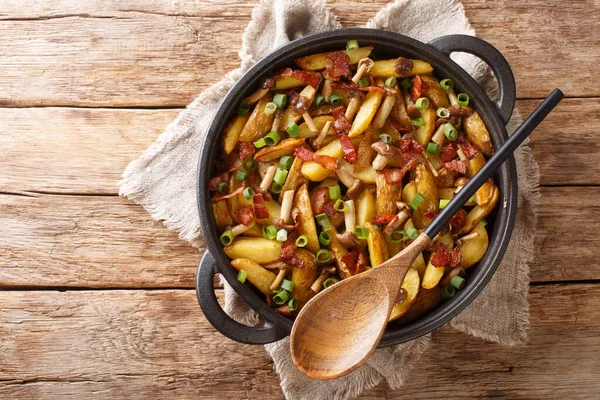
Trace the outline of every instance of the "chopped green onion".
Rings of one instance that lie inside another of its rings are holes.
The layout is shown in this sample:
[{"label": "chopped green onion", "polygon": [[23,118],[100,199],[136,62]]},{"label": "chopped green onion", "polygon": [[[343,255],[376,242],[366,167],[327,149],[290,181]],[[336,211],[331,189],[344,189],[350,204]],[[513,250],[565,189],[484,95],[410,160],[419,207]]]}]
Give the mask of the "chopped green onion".
[{"label": "chopped green onion", "polygon": [[273,296],[273,301],[278,305],[282,305],[288,301],[290,297],[290,293],[284,290],[282,290]]},{"label": "chopped green onion", "polygon": [[439,147],[437,143],[433,142],[429,142],[427,146],[427,152],[432,155],[433,155],[437,154],[438,148]]},{"label": "chopped green onion", "polygon": [[450,285],[446,285],[442,290],[442,296],[444,299],[448,299],[453,297],[455,295],[456,291],[454,287]]},{"label": "chopped green onion", "polygon": [[423,119],[421,118],[416,118],[411,120],[412,125],[417,126],[424,127],[425,125],[425,123]]},{"label": "chopped green onion", "polygon": [[275,182],[273,182],[270,188],[270,191],[275,194],[279,194],[280,193],[282,189],[282,185],[279,184]]},{"label": "chopped green onion", "polygon": [[429,106],[429,99],[426,97],[419,97],[415,103],[415,107],[420,110],[426,110]]},{"label": "chopped green onion", "polygon": [[245,199],[249,200],[253,198],[255,194],[254,190],[250,187],[248,187],[243,190],[243,195]]},{"label": "chopped green onion", "polygon": [[278,168],[274,176],[274,182],[278,184],[283,186],[283,184],[284,184],[288,174],[288,171],[284,170],[285,169]]},{"label": "chopped green onion", "polygon": [[390,88],[395,86],[397,84],[397,80],[396,77],[393,76],[389,76],[385,81],[385,86]]},{"label": "chopped green onion", "polygon": [[277,108],[281,109],[285,107],[287,103],[287,97],[285,94],[277,93],[279,94],[275,94],[273,98],[273,103],[276,104]]},{"label": "chopped green onion", "polygon": [[277,235],[277,229],[272,225],[268,225],[270,226],[263,226],[262,230],[262,234],[265,239],[269,239],[271,240],[276,239]]},{"label": "chopped green onion", "polygon": [[319,235],[319,242],[320,244],[325,246],[329,244],[331,240],[331,238],[330,234],[324,231],[322,231]]},{"label": "chopped green onion", "polygon": [[265,105],[264,112],[266,115],[270,115],[274,114],[278,107],[277,106],[274,102],[269,102]]},{"label": "chopped green onion", "polygon": [[315,216],[316,219],[320,226],[325,230],[331,230],[331,226],[328,218],[326,214],[324,213],[323,213]]},{"label": "chopped green onion", "polygon": [[457,139],[458,133],[456,129],[452,124],[453,123],[446,123],[444,126],[444,133],[447,138],[451,141],[455,141]]},{"label": "chopped green onion", "polygon": [[289,300],[288,305],[289,310],[292,311],[292,312],[297,310],[297,302],[296,298],[293,298]]},{"label": "chopped green onion", "polygon": [[425,196],[419,192],[418,191],[411,201],[409,202],[409,206],[414,210],[415,210],[422,204],[425,199]]},{"label": "chopped green onion", "polygon": [[358,49],[359,48],[359,44],[357,40],[351,40],[347,42],[346,46],[346,50]]},{"label": "chopped green onion", "polygon": [[294,285],[292,281],[285,279],[284,279],[280,285],[281,289],[283,289],[291,293],[293,290]]},{"label": "chopped green onion", "polygon": [[359,81],[359,87],[361,87],[361,88],[369,86],[370,82],[368,78],[369,77],[362,77]]},{"label": "chopped green onion", "polygon": [[469,103],[469,96],[465,93],[459,93],[457,96],[457,102],[460,107],[466,107]]},{"label": "chopped green onion", "polygon": [[244,269],[240,269],[237,278],[239,282],[243,283],[245,282],[247,277],[247,273]]},{"label": "chopped green onion", "polygon": [[334,284],[339,282],[338,279],[334,278],[327,278],[323,283],[323,288],[325,289],[333,285]]},{"label": "chopped green onion", "polygon": [[446,119],[450,117],[450,112],[447,108],[441,107],[436,110],[436,114],[439,118],[443,118]]},{"label": "chopped green onion", "polygon": [[308,237],[305,235],[300,235],[297,239],[295,243],[297,247],[304,247],[307,245],[308,241]]},{"label": "chopped green onion", "polygon": [[261,138],[253,142],[254,146],[258,149],[266,146],[267,144],[264,138]]},{"label": "chopped green onion", "polygon": [[413,227],[410,227],[406,229],[406,235],[412,240],[414,240],[418,238],[419,233],[417,229]]},{"label": "chopped green onion", "polygon": [[224,182],[220,182],[218,186],[218,192],[221,194],[227,194],[228,190],[228,184]]},{"label": "chopped green onion", "polygon": [[408,89],[412,87],[412,83],[411,79],[407,78],[405,78],[405,79],[401,81],[401,87],[405,89]]},{"label": "chopped green onion", "polygon": [[450,201],[451,200],[441,199],[439,201],[439,209],[443,209],[447,206]]},{"label": "chopped green onion", "polygon": [[348,211],[349,207],[347,203],[346,203],[341,199],[338,198],[334,204],[334,209],[335,209],[340,212],[344,212]]},{"label": "chopped green onion", "polygon": [[467,201],[467,203],[474,203],[475,201],[475,195],[472,195]]},{"label": "chopped green onion", "polygon": [[220,236],[220,240],[223,245],[226,246],[230,245],[234,239],[235,236],[231,230],[227,230]]},{"label": "chopped green onion", "polygon": [[250,157],[244,161],[243,166],[247,171],[252,171],[256,169],[257,168],[257,164],[255,161],[252,157]]},{"label": "chopped green onion", "polygon": [[457,290],[461,290],[465,287],[466,283],[466,280],[463,278],[457,275],[456,275],[451,279],[450,284],[452,286]]},{"label": "chopped green onion", "polygon": [[441,88],[445,91],[449,91],[453,89],[453,81],[450,79],[443,79],[440,83]]},{"label": "chopped green onion", "polygon": [[320,107],[324,104],[325,98],[323,95],[319,94],[315,97],[314,103],[316,107]]},{"label": "chopped green onion", "polygon": [[267,133],[264,138],[265,141],[268,146],[272,146],[276,144],[280,141],[281,137],[280,136],[277,132],[273,131],[272,131],[268,133]]},{"label": "chopped green onion", "polygon": [[330,261],[331,259],[331,254],[329,250],[324,249],[320,249],[317,253],[316,258],[317,262],[320,263],[326,263]]},{"label": "chopped green onion", "polygon": [[331,105],[336,107],[342,105],[343,102],[340,96],[334,94],[329,97],[329,102]]},{"label": "chopped green onion", "polygon": [[329,191],[329,197],[331,200],[335,200],[340,198],[341,196],[341,190],[339,185],[333,185],[335,186],[330,186],[328,187]]},{"label": "chopped green onion", "polygon": [[248,103],[244,102],[242,102],[238,107],[238,115],[241,116],[245,116],[249,113],[250,109],[250,105]]},{"label": "chopped green onion", "polygon": [[394,230],[390,236],[391,241],[396,243],[402,241],[406,236],[407,238],[406,232],[403,230]]},{"label": "chopped green onion", "polygon": [[247,172],[243,171],[237,171],[235,178],[238,181],[243,181],[245,180],[247,176]]},{"label": "chopped green onion", "polygon": [[480,225],[484,227],[488,224],[487,220],[483,219],[482,219],[478,222],[479,224]]},{"label": "chopped green onion", "polygon": [[384,133],[382,134],[380,134],[379,137],[380,141],[386,144],[391,144],[393,141],[393,139],[391,135]]},{"label": "chopped green onion", "polygon": [[284,229],[280,229],[277,233],[276,240],[281,242],[285,242],[286,241],[288,236],[288,232]]},{"label": "chopped green onion", "polygon": [[288,126],[287,130],[286,130],[290,137],[298,137],[299,135],[300,130],[299,126],[295,123],[293,123]]},{"label": "chopped green onion", "polygon": [[356,226],[355,229],[355,233],[358,239],[367,239],[369,235],[369,229],[363,226]]},{"label": "chopped green onion", "polygon": [[289,171],[293,163],[294,159],[293,157],[289,156],[286,155],[286,156],[281,157],[280,162],[280,168]]}]

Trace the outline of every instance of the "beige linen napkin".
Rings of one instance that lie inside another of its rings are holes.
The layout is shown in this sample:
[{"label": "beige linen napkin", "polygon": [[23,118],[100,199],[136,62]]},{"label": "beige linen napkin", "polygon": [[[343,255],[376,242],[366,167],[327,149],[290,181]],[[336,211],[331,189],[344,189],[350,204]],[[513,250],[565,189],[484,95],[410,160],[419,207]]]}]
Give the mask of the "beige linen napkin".
[{"label": "beige linen napkin", "polygon": [[[120,194],[145,207],[154,219],[163,221],[169,228],[178,231],[181,238],[201,250],[205,247],[200,228],[195,193],[197,161],[203,136],[209,127],[212,117],[226,93],[248,68],[272,51],[288,42],[305,35],[342,27],[323,1],[287,0],[261,0],[253,11],[252,19],[243,36],[240,67],[199,95],[140,158],[129,165],[123,175]],[[536,220],[535,209],[539,196],[539,173],[529,147],[524,144],[516,153],[519,191],[517,219],[511,241],[500,267],[484,291],[469,307],[450,322],[451,326],[470,335],[506,345],[515,345],[525,341],[528,322],[528,264],[533,259],[533,234]],[[288,399],[344,399],[356,396],[385,379],[392,389],[400,388],[412,366],[429,345],[431,334],[411,342],[377,350],[367,364],[347,376],[331,381],[317,381],[307,378],[296,369],[291,360],[288,338],[265,346],[274,361],[276,372],[280,375],[283,392]],[[454,0],[398,0],[383,9],[368,22],[367,27],[394,31],[425,42],[447,34],[476,34],[466,18],[462,4]],[[454,59],[494,95],[494,84],[486,66],[475,57],[461,53],[452,55]],[[252,325],[258,321],[257,315],[225,284],[227,313],[239,321]],[[516,109],[508,129],[511,134],[522,120]]]}]

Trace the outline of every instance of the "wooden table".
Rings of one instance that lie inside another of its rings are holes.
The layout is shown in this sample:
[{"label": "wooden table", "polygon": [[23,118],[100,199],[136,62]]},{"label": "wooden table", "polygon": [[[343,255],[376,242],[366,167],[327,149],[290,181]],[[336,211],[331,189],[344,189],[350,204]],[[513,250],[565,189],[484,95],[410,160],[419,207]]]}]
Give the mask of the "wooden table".
[{"label": "wooden table", "polygon": [[[249,398],[278,399],[282,396],[271,360],[260,347],[237,344],[217,334],[200,313],[193,288],[194,271],[201,255],[131,202],[118,196],[117,182],[126,165],[148,147],[194,96],[220,78],[221,74],[236,67],[241,34],[249,20],[254,2],[236,1],[81,0],[3,1],[0,7],[0,282],[0,398]],[[401,392],[393,392],[383,384],[364,393],[364,399],[461,397],[556,398],[596,398],[600,392],[600,243],[595,238],[600,230],[600,101],[600,27],[600,10],[597,1],[522,0],[493,2],[465,0],[466,12],[477,32],[505,53],[516,75],[519,108],[527,115],[555,85],[563,89],[567,97],[536,133],[532,143],[541,171],[542,197],[536,237],[537,249],[531,272],[531,327],[527,346],[507,348],[477,340],[444,327],[434,334],[434,349],[426,353]],[[345,26],[361,26],[386,2],[338,0],[329,4]],[[451,341],[452,352],[440,354],[435,347]]]}]

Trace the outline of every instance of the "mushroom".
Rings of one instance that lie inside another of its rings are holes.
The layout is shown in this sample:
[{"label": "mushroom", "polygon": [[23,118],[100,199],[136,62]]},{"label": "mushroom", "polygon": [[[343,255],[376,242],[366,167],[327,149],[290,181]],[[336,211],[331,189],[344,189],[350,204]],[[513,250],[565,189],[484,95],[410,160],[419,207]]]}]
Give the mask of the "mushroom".
[{"label": "mushroom", "polygon": [[341,182],[347,187],[351,187],[354,183],[355,179],[351,174],[346,168],[344,165],[338,167],[336,173]]},{"label": "mushroom", "polygon": [[345,247],[351,249],[361,249],[365,247],[367,243],[363,240],[360,240],[353,231],[348,231],[348,230],[343,233],[337,233],[336,238],[340,244]]},{"label": "mushroom", "polygon": [[302,116],[308,127],[311,132],[316,135],[317,134],[319,133],[318,129],[315,124],[312,118],[308,112],[304,112],[302,115]]},{"label": "mushroom", "polygon": [[444,124],[440,124],[434,133],[431,140],[439,146],[442,147],[445,143],[446,137],[444,133]]},{"label": "mushroom", "polygon": [[465,177],[461,177],[457,179],[456,179],[454,183],[456,187],[455,193],[457,193],[468,183],[469,179]]},{"label": "mushroom", "polygon": [[346,232],[349,232],[354,233],[356,225],[356,214],[355,209],[354,200],[350,199],[351,200],[346,200],[345,202],[348,208],[346,212],[344,213],[345,221]]},{"label": "mushroom", "polygon": [[406,299],[408,295],[408,293],[406,289],[402,288],[400,288],[397,295],[395,300],[395,304],[403,303]]},{"label": "mushroom", "polygon": [[372,163],[372,165],[375,170],[383,170],[389,162],[393,160],[402,163],[402,154],[401,150],[395,147],[384,143],[379,141],[372,144],[371,148],[377,152],[377,155]]},{"label": "mushroom", "polygon": [[477,238],[480,236],[479,232],[472,232],[468,234],[460,238],[461,239],[456,240],[455,244],[456,246],[460,246],[464,244],[466,241]]},{"label": "mushroom", "polygon": [[279,271],[275,279],[272,283],[270,287],[271,290],[277,290],[285,278],[286,275],[289,271],[289,265],[285,263],[281,263],[284,265],[280,267]]},{"label": "mushroom", "polygon": [[360,179],[355,179],[353,183],[349,188],[346,193],[345,198],[348,199],[357,199],[364,189],[365,186],[363,181]]},{"label": "mushroom", "polygon": [[332,92],[332,88],[331,83],[332,85],[332,80],[328,78],[327,77],[324,81],[321,93],[328,102]]},{"label": "mushroom", "polygon": [[410,93],[406,89],[402,89],[402,95],[403,95],[407,113],[412,118],[416,118],[420,116],[420,113],[418,109],[417,110],[413,101]]},{"label": "mushroom", "polygon": [[356,92],[351,90],[350,93],[352,96],[350,99],[349,103],[344,116],[350,123],[353,120],[360,107],[362,98],[362,95],[359,93],[353,93]]},{"label": "mushroom", "polygon": [[255,221],[252,221],[249,225],[239,224],[233,227],[231,230],[231,231],[235,237],[245,232],[254,227],[255,223]]},{"label": "mushroom", "polygon": [[434,176],[438,178],[439,174],[437,170],[435,168],[428,156],[427,152],[425,151],[422,152],[422,156],[423,158],[425,163],[431,171]]},{"label": "mushroom", "polygon": [[336,272],[336,271],[335,267],[324,267],[319,276],[311,286],[311,290],[315,293],[319,293],[325,280],[332,274]]},{"label": "mushroom", "polygon": [[388,91],[378,111],[373,120],[373,126],[377,128],[382,128],[385,124],[395,104],[396,100],[396,95]]},{"label": "mushroom", "polygon": [[352,78],[352,82],[356,84],[358,84],[365,72],[369,72],[373,65],[374,65],[374,61],[371,59],[367,57],[367,58],[360,59],[358,63],[358,67],[357,71],[353,77]]},{"label": "mushroom", "polygon": [[452,106],[458,106],[458,102],[456,93],[455,93],[454,89],[451,89],[447,91],[447,94],[450,102]]},{"label": "mushroom", "polygon": [[283,114],[284,114],[284,111],[280,109],[278,109],[275,114],[275,116],[272,124],[271,131],[277,132],[279,129]]},{"label": "mushroom", "polygon": [[460,159],[464,161],[468,161],[468,159],[465,154],[461,147],[459,146],[458,145],[457,152],[457,153]]},{"label": "mushroom", "polygon": [[291,223],[286,222],[282,219],[278,219],[273,221],[273,224],[277,230],[281,230],[281,229],[285,230],[289,232],[296,228],[296,223],[298,220],[299,212],[298,208],[293,207],[290,213],[292,221]]},{"label": "mushroom", "polygon": [[272,165],[267,168],[267,169],[263,178],[260,184],[259,189],[260,192],[267,191],[270,186],[272,182],[278,166]]},{"label": "mushroom", "polygon": [[395,218],[386,225],[383,232],[387,235],[391,235],[396,229],[404,224],[410,217],[412,213],[412,209],[408,205],[407,203],[403,202],[397,202],[396,204],[399,210],[399,211]]},{"label": "mushroom", "polygon": [[268,93],[271,89],[275,87],[276,81],[272,78],[266,78],[261,85],[261,87],[252,94],[245,99],[246,103],[251,105],[257,102]]},{"label": "mushroom", "polygon": [[290,216],[294,194],[294,190],[288,190],[283,193],[283,197],[282,201],[280,219],[286,224],[292,223]]},{"label": "mushroom", "polygon": [[313,142],[312,145],[317,149],[321,147],[324,141],[327,136],[330,129],[333,123],[333,122],[328,120],[325,124],[317,137]]},{"label": "mushroom", "polygon": [[460,267],[455,267],[457,268],[452,268],[448,273],[443,279],[441,283],[445,286],[445,285],[449,285],[451,281],[455,276],[459,276],[464,277],[466,273],[464,268]]}]

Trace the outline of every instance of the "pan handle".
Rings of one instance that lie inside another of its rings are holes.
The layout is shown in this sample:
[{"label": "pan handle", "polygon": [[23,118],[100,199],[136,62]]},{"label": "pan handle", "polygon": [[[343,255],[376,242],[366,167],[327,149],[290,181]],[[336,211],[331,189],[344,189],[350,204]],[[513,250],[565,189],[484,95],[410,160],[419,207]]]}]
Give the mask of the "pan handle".
[{"label": "pan handle", "polygon": [[214,289],[214,277],[218,270],[217,264],[210,252],[206,251],[201,260],[196,275],[196,292],[199,303],[204,315],[214,328],[227,337],[238,342],[249,344],[265,344],[277,341],[288,335],[288,333],[269,321],[265,321],[264,326],[252,327],[238,323],[226,314],[218,302]]},{"label": "pan handle", "polygon": [[516,89],[514,77],[511,68],[504,56],[493,46],[487,42],[477,37],[465,35],[447,35],[432,40],[428,44],[447,55],[457,51],[464,52],[477,56],[487,63],[493,71],[497,79],[499,87],[499,98],[496,102],[496,106],[501,117],[505,123],[508,123],[513,111],[516,97]]}]

